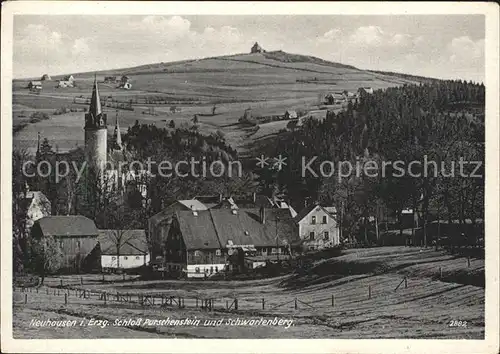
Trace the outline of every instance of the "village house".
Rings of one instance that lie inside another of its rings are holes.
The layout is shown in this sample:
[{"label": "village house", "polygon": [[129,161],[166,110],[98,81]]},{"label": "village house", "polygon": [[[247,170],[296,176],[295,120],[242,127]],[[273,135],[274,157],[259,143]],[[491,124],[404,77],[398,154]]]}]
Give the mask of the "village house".
[{"label": "village house", "polygon": [[40,81],[30,81],[28,84],[28,89],[32,91],[35,91],[42,90],[42,82]]},{"label": "village house", "polygon": [[41,81],[51,81],[51,77],[47,74],[43,74],[41,78]]},{"label": "village house", "polygon": [[312,205],[305,208],[294,218],[298,226],[298,232],[303,245],[306,250],[316,250],[335,246],[340,243],[340,231],[335,217],[336,215],[336,211],[334,207],[323,207],[319,205]]},{"label": "village house", "polygon": [[74,79],[73,75],[66,75],[68,76],[64,76],[62,80],[58,80],[58,88],[63,88],[74,87]]},{"label": "village house", "polygon": [[172,217],[176,211],[187,211],[191,210],[196,211],[206,210],[208,209],[203,203],[196,199],[191,199],[189,200],[180,200],[176,201],[165,208],[160,212],[152,216],[148,221],[148,233],[152,246],[153,259],[159,256],[165,257],[164,248],[172,221]]},{"label": "village house", "polygon": [[97,245],[98,231],[94,222],[86,217],[79,215],[72,215],[68,216],[48,216],[35,221],[31,231],[32,237],[36,239],[43,237],[54,237],[62,252],[62,263],[61,270],[72,272],[80,272],[86,269],[90,266],[90,262],[87,258]]},{"label": "village house", "polygon": [[107,76],[104,78],[104,82],[107,83],[113,83],[117,82],[117,76]]},{"label": "village house", "polygon": [[288,209],[231,209],[224,208],[198,211],[178,211],[174,214],[166,245],[166,256],[167,266],[170,272],[181,272],[188,277],[207,277],[229,269],[229,257],[242,261],[238,264],[232,264],[232,268],[240,270],[245,266],[245,257],[248,253],[254,256],[261,256],[260,263],[277,257],[281,254],[288,254],[299,245],[298,232]]},{"label": "village house", "polygon": [[29,234],[34,223],[38,220],[44,217],[51,215],[51,203],[47,197],[40,191],[30,191],[28,185],[26,185],[25,190],[21,196],[21,206],[26,214],[26,233]]},{"label": "village house", "polygon": [[293,119],[297,119],[298,117],[298,115],[296,111],[294,110],[286,110],[284,115],[284,119],[286,120]]},{"label": "village house", "polygon": [[99,234],[98,239],[99,244],[101,269],[105,272],[114,272],[119,269],[124,270],[129,270],[148,265],[150,261],[150,253],[148,247],[145,230],[98,230]]}]

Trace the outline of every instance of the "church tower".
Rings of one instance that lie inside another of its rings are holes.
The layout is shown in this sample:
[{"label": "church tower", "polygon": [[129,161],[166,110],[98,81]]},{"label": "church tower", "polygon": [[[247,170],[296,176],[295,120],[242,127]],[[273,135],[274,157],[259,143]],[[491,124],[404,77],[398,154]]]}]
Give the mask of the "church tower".
[{"label": "church tower", "polygon": [[107,161],[107,115],[102,112],[101,104],[98,89],[96,78],[94,78],[94,84],[88,113],[85,114],[85,151],[87,163],[90,168],[94,168],[97,171],[103,172]]}]

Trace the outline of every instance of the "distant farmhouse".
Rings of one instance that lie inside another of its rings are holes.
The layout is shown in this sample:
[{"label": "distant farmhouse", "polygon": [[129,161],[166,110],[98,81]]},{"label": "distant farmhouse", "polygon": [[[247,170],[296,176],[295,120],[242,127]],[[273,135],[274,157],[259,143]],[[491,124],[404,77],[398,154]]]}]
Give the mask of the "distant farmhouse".
[{"label": "distant farmhouse", "polygon": [[344,93],[340,92],[334,92],[332,93],[328,93],[325,97],[325,103],[329,105],[339,104],[347,102],[346,101],[346,97]]},{"label": "distant farmhouse", "polygon": [[31,229],[35,222],[36,221],[44,217],[51,215],[51,203],[47,197],[43,193],[39,191],[30,191],[28,186],[26,183],[25,190],[21,196],[21,207],[25,213],[26,217],[26,231],[28,235],[31,231]]},{"label": "distant farmhouse", "polygon": [[[105,272],[115,271],[118,269],[133,269],[148,265],[150,261],[150,255],[144,230],[99,230],[99,234],[98,239],[100,251],[101,269]],[[118,243],[120,247],[118,251]]]},{"label": "distant farmhouse", "polygon": [[83,216],[77,215],[69,216],[50,216],[44,217],[36,221],[32,227],[31,234],[34,239],[51,236],[58,242],[63,254],[62,266],[62,270],[74,272],[79,272],[87,268],[89,264],[88,256],[93,251],[97,244],[98,231],[93,221]]},{"label": "distant farmhouse", "polygon": [[67,75],[69,76],[65,76],[63,79],[58,81],[58,86],[56,87],[61,88],[74,87],[74,79],[73,75]]},{"label": "distant farmhouse", "polygon": [[116,83],[117,81],[117,76],[107,76],[104,78],[104,82],[107,83]]},{"label": "distant farmhouse", "polygon": [[119,88],[126,89],[128,89],[127,90],[132,88],[132,86],[130,82],[130,78],[127,76],[125,75],[121,77],[120,81]]},{"label": "distant farmhouse", "polygon": [[41,78],[41,81],[51,81],[51,77],[47,74],[43,74]]},{"label": "distant farmhouse", "polygon": [[260,46],[256,41],[255,43],[251,48],[251,52],[250,52],[251,54],[256,53],[262,53],[266,51]]},{"label": "distant farmhouse", "polygon": [[297,119],[298,117],[298,115],[296,111],[294,110],[286,110],[284,115],[284,119],[286,120],[293,119]]},{"label": "distant farmhouse", "polygon": [[28,89],[31,91],[37,91],[42,90],[42,82],[40,81],[30,81],[28,84]]}]

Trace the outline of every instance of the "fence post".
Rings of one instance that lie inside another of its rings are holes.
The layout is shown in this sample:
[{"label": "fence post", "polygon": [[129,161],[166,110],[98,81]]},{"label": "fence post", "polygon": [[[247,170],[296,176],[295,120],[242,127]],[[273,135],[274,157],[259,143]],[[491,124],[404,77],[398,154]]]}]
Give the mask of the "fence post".
[{"label": "fence post", "polygon": [[294,303],[294,308],[297,309],[298,308],[297,299],[296,297]]},{"label": "fence post", "polygon": [[83,284],[83,277],[80,277],[81,283],[82,286]]},{"label": "fence post", "polygon": [[234,300],[235,310],[238,310],[238,300],[236,297]]},{"label": "fence post", "polygon": [[182,308],[181,299],[181,297],[178,297],[178,307],[181,308]]},{"label": "fence post", "polygon": [[60,279],[60,286],[62,289],[63,285],[63,281],[64,280]]},{"label": "fence post", "polygon": [[467,261],[468,266],[469,268],[471,264],[470,257],[470,256],[468,256]]},{"label": "fence post", "polygon": [[196,298],[196,308],[198,308],[198,298]]},{"label": "fence post", "polygon": [[125,273],[123,273],[123,281],[125,281]]},{"label": "fence post", "polygon": [[442,276],[442,267],[439,267],[439,273],[440,273],[439,277],[441,280]]},{"label": "fence post", "polygon": [[371,285],[369,285],[368,288],[368,298],[371,299]]},{"label": "fence post", "polygon": [[108,294],[104,293],[103,292],[104,305],[106,305],[106,299],[107,301],[106,297],[108,297],[106,295]]},{"label": "fence post", "polygon": [[331,298],[331,302],[333,308],[335,304],[334,294],[332,294]]},{"label": "fence post", "polygon": [[46,290],[47,295],[49,295],[49,289],[47,287]]},{"label": "fence post", "polygon": [[28,296],[26,293],[25,296],[24,303],[27,304]]},{"label": "fence post", "polygon": [[105,277],[103,272],[102,277],[102,283],[106,282],[105,281]]},{"label": "fence post", "polygon": [[266,309],[265,308],[265,300],[266,299],[262,298],[262,310]]},{"label": "fence post", "polygon": [[405,279],[405,288],[407,288],[407,278],[405,277],[404,281]]},{"label": "fence post", "polygon": [[68,297],[66,293],[65,295],[65,305],[67,305],[68,301]]}]

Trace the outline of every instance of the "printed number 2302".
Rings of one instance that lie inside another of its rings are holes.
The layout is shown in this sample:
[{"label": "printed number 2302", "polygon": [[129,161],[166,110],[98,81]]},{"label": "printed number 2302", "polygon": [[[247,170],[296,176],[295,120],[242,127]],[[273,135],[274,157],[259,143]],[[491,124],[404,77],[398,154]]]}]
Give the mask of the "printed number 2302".
[{"label": "printed number 2302", "polygon": [[467,321],[465,321],[451,320],[449,323],[449,327],[467,327]]}]

